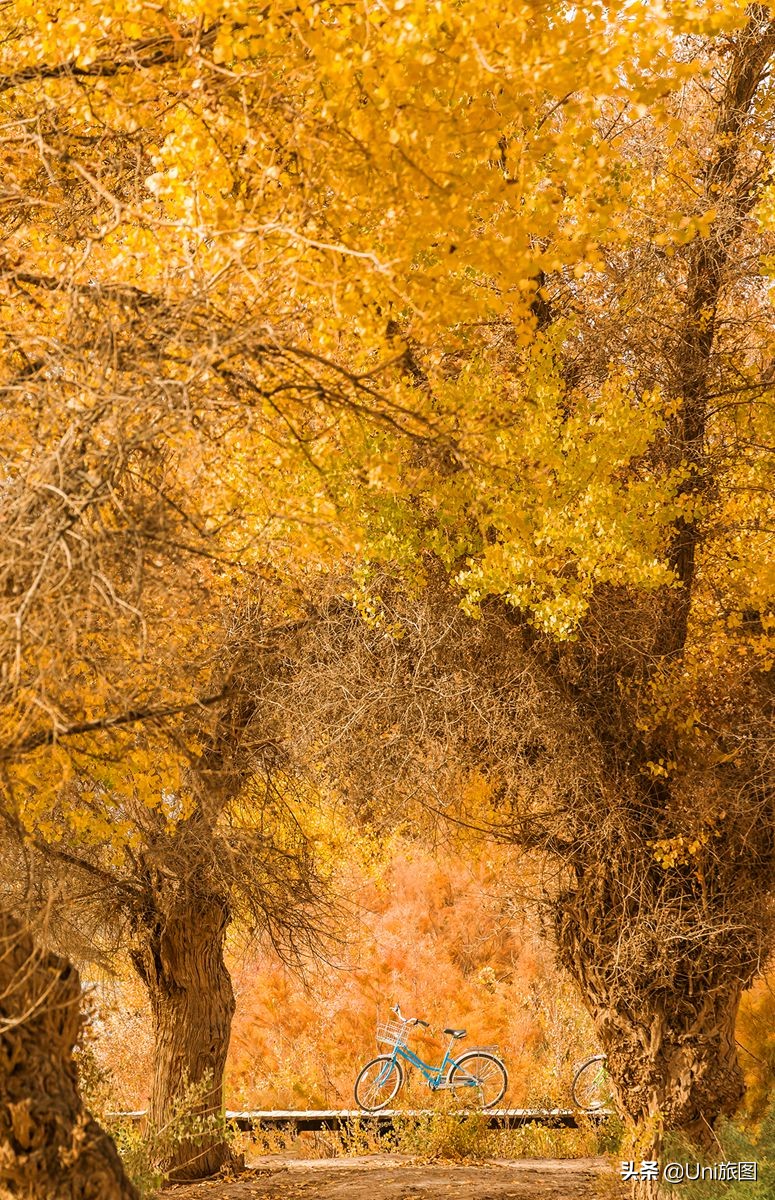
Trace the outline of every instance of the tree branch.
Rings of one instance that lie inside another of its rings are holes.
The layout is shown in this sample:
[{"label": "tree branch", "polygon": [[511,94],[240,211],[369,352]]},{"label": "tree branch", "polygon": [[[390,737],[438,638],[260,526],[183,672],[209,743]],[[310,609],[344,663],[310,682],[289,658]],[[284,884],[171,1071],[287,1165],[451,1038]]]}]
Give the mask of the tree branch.
[{"label": "tree branch", "polygon": [[[676,349],[677,365],[674,390],[681,403],[673,422],[671,456],[673,466],[688,466],[690,474],[680,491],[685,497],[700,497],[708,488],[705,442],[709,395],[708,381],[716,329],[717,309],[734,243],[761,185],[755,178],[737,190],[733,186],[740,162],[743,134],[759,87],[775,48],[775,23],[767,6],[759,4],[749,7],[749,23],[736,39],[735,51],[720,103],[713,136],[714,150],[704,174],[704,202],[720,211],[705,236],[696,238],[690,255],[685,319]],[[678,517],[673,527],[666,557],[681,587],[670,591],[656,629],[654,649],[659,657],[680,655],[686,642],[698,548],[703,533],[699,517]]]},{"label": "tree branch", "polygon": [[111,717],[107,716],[96,720],[78,723],[64,727],[41,730],[18,742],[0,748],[0,761],[9,761],[48,745],[53,745],[66,738],[142,722],[159,720],[179,714],[213,706],[229,696],[231,689],[225,688],[217,693],[202,697],[186,704],[155,708],[133,709]]},{"label": "tree branch", "polygon": [[174,35],[160,36],[136,42],[130,46],[124,56],[116,58],[99,58],[87,65],[81,66],[73,59],[57,64],[40,63],[29,66],[11,74],[0,76],[0,93],[32,82],[61,78],[110,78],[125,70],[140,70],[175,62],[185,55],[191,41],[197,39],[197,49],[206,48],[214,42],[218,27],[218,22],[201,34],[196,26],[189,31],[181,31]]}]

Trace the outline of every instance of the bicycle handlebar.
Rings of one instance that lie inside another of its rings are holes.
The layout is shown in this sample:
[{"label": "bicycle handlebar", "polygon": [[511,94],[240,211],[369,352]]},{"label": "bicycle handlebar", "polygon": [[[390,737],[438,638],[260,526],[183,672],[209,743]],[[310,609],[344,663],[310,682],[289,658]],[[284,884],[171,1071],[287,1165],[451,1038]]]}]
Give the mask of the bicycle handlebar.
[{"label": "bicycle handlebar", "polygon": [[393,1008],[392,1011],[400,1021],[404,1021],[409,1024],[414,1025],[419,1025],[428,1028],[430,1027],[430,1023],[420,1018],[407,1018],[403,1016],[398,1002]]}]

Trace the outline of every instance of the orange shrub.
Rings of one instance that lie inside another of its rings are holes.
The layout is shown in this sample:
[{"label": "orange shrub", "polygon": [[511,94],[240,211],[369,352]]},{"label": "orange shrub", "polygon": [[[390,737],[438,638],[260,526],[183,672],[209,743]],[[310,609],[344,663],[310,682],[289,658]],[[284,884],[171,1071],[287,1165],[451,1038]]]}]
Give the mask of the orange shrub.
[{"label": "orange shrub", "polygon": [[[233,965],[238,998],[227,1076],[229,1105],[260,1108],[351,1107],[353,1083],[359,1067],[376,1053],[375,1026],[398,1000],[406,1014],[424,1017],[439,1030],[450,1023],[468,1028],[467,1044],[499,1044],[510,1072],[509,1103],[566,1102],[572,1063],[595,1049],[590,1024],[567,986],[557,979],[548,953],[528,927],[520,929],[504,898],[504,878],[511,870],[506,850],[445,857],[401,838],[394,840],[380,871],[352,855],[342,887],[363,909],[338,964],[318,967],[304,982],[281,968],[273,958],[254,952]],[[448,1039],[417,1035],[412,1045],[429,1061],[439,1060]],[[426,1104],[430,1095],[424,1088],[416,1098]]]}]

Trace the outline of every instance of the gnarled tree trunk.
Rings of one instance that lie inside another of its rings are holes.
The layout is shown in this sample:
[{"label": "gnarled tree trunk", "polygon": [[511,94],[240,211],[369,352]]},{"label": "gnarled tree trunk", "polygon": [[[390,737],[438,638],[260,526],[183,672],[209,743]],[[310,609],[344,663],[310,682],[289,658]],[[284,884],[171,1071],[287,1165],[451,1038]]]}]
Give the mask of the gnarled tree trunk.
[{"label": "gnarled tree trunk", "polygon": [[[700,1148],[711,1151],[716,1143],[713,1131],[719,1118],[733,1114],[743,1097],[744,1086],[735,1043],[735,1021],[742,991],[756,970],[757,938],[741,939],[739,923],[731,919],[740,902],[730,881],[729,893],[720,896],[714,911],[694,893],[692,872],[686,870],[682,883],[658,886],[659,873],[644,855],[634,855],[632,872],[610,867],[615,856],[611,852],[579,875],[577,889],[565,893],[557,910],[556,931],[560,960],[577,983],[608,1058],[608,1067],[620,1110],[630,1122],[635,1159],[662,1163],[663,1134],[678,1131]],[[639,1200],[661,1195],[658,1181],[646,1180],[632,1186]],[[620,886],[627,878],[638,881],[638,887]]]},{"label": "gnarled tree trunk", "polygon": [[[153,1130],[165,1130],[185,1112],[187,1121],[219,1117],[223,1109],[223,1077],[235,1004],[231,981],[223,958],[224,940],[230,917],[227,901],[190,880],[164,884],[157,891],[157,906],[137,931],[132,960],[147,989],[151,1005],[155,1039],[154,1079],[149,1118]],[[198,1180],[215,1174],[232,1159],[230,1149],[218,1127],[208,1129],[190,1138],[175,1138],[161,1165],[172,1180]],[[189,1088],[192,1102],[181,1104]]]},{"label": "gnarled tree trunk", "polygon": [[733,1114],[743,1097],[743,1077],[737,1058],[734,1029],[741,989],[738,979],[719,980],[715,990],[673,999],[668,1011],[652,1001],[639,1014],[617,1012],[602,1006],[595,1014],[598,1031],[608,1050],[608,1067],[612,1078],[618,1086],[623,1110],[640,1126],[656,1125],[666,1131],[679,1130],[698,1145],[709,1148],[715,1143],[711,1132],[719,1117]]},{"label": "gnarled tree trunk", "polygon": [[23,1200],[138,1200],[138,1193],[127,1177],[112,1141],[85,1109],[79,1095],[73,1049],[79,1032],[81,991],[78,973],[67,961],[38,948],[27,930],[10,914],[0,910],[0,1191]]}]

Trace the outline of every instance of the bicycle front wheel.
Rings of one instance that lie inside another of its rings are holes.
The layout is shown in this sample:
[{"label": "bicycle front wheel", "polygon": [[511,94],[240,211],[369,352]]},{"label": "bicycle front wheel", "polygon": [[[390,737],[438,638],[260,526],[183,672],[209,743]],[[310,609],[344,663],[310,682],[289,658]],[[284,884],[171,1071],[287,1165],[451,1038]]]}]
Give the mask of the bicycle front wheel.
[{"label": "bicycle front wheel", "polygon": [[574,1077],[572,1087],[572,1098],[577,1107],[587,1112],[595,1112],[607,1106],[613,1096],[606,1065],[607,1061],[606,1055],[598,1055],[581,1064]]},{"label": "bicycle front wheel", "polygon": [[368,1112],[376,1112],[388,1106],[398,1093],[403,1082],[403,1069],[398,1061],[387,1055],[383,1055],[376,1058],[367,1064],[358,1075],[355,1085],[355,1100],[359,1107]]},{"label": "bicycle front wheel", "polygon": [[450,1088],[457,1102],[464,1106],[486,1109],[494,1107],[503,1097],[509,1084],[505,1066],[495,1055],[484,1051],[471,1051],[457,1060],[448,1076]]}]

